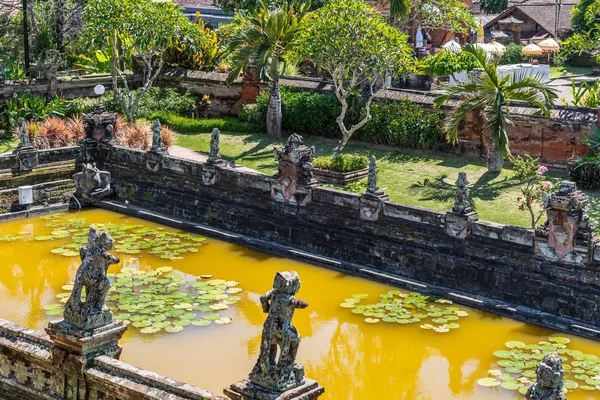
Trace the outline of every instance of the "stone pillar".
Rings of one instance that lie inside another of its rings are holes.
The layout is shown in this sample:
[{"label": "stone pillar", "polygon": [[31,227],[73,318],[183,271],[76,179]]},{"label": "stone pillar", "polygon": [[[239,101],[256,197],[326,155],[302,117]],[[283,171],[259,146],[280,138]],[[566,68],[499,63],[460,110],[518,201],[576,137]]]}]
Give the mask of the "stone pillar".
[{"label": "stone pillar", "polygon": [[302,137],[296,134],[292,134],[288,139],[287,144],[283,147],[274,147],[275,161],[279,162],[278,172],[271,182],[271,195],[274,200],[296,205],[303,206],[311,202],[312,188],[317,184],[313,177],[312,162],[315,152],[314,147],[310,148],[302,143]]},{"label": "stone pillar", "polygon": [[96,164],[99,168],[103,168],[104,162],[108,159],[113,143],[115,126],[118,115],[115,113],[106,113],[103,106],[99,105],[91,114],[83,114],[82,117],[86,136],[81,142],[83,163]]},{"label": "stone pillar", "polygon": [[535,250],[537,254],[549,259],[577,263],[584,263],[592,261],[594,257],[594,248],[599,245],[599,241],[590,222],[588,213],[589,199],[584,193],[577,190],[575,182],[562,181],[559,190],[543,200],[546,208],[547,220],[544,226],[537,228],[535,234]]},{"label": "stone pillar", "polygon": [[470,192],[468,188],[469,183],[467,179],[467,173],[460,171],[456,183],[456,189],[455,202],[451,212],[446,213],[445,218],[445,228],[448,235],[462,239],[469,237],[471,235],[473,222],[478,221],[478,214],[472,209],[470,199]]},{"label": "stone pillar", "polygon": [[248,74],[245,74],[242,79],[242,86],[241,101],[246,103],[255,104],[257,98],[260,93],[260,80]]},{"label": "stone pillar", "polygon": [[232,385],[224,390],[224,394],[233,400],[315,400],[324,393],[324,388],[315,381],[304,377],[304,367],[295,361],[301,339],[299,334],[291,323],[295,309],[302,309],[308,307],[308,303],[294,297],[298,292],[301,283],[297,273],[292,272],[278,272],[275,277],[273,288],[260,298],[263,310],[268,315],[263,327],[259,358],[249,377]]},{"label": "stone pillar", "polygon": [[[65,306],[63,320],[49,323],[46,331],[53,342],[52,353],[53,373],[51,381],[51,391],[56,396],[69,400],[87,399],[87,384],[85,378],[85,370],[96,356],[104,355],[118,359],[121,349],[118,342],[127,328],[121,321],[112,319],[112,312],[103,304],[111,284],[105,272],[110,265],[118,263],[119,259],[108,253],[114,242],[107,232],[98,232],[93,226],[89,232],[87,246],[80,249],[82,263],[77,272],[71,296]],[[83,288],[86,288],[86,302],[81,297]]]}]

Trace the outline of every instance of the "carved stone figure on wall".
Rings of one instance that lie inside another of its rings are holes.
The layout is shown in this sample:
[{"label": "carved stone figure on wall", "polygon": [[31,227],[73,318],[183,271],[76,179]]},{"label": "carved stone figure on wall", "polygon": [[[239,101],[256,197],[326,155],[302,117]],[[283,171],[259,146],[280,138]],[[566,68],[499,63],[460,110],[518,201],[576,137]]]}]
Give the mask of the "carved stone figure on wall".
[{"label": "carved stone figure on wall", "polygon": [[[91,227],[88,234],[87,246],[80,249],[81,264],[77,271],[71,295],[64,308],[64,322],[81,330],[89,330],[110,324],[112,320],[112,315],[109,309],[104,304],[106,296],[110,287],[110,282],[107,276],[107,270],[110,265],[117,264],[120,260],[107,252],[112,249],[114,241],[107,232],[103,231],[98,232],[95,227]],[[86,300],[82,301],[82,291],[85,286],[86,292]]]},{"label": "carved stone figure on wall", "polygon": [[221,157],[219,153],[220,145],[220,132],[218,128],[213,128],[210,141],[210,150],[208,158],[208,164],[214,164],[220,161]]},{"label": "carved stone figure on wall", "polygon": [[469,183],[466,172],[460,170],[456,184],[456,192],[454,205],[452,209],[452,213],[459,215],[465,215],[470,213],[473,211],[471,207],[470,198],[470,192],[468,188]]},{"label": "carved stone figure on wall", "polygon": [[[301,338],[297,330],[292,324],[292,319],[296,308],[302,309],[307,307],[309,303],[295,298],[301,284],[298,274],[293,272],[278,272],[275,277],[273,288],[260,298],[263,310],[268,316],[264,324],[261,341],[260,354],[257,362],[249,377],[250,382],[275,392],[283,392],[304,384],[304,368],[296,362],[296,357]],[[278,345],[279,347],[279,360],[276,359]]]},{"label": "carved stone figure on wall", "polygon": [[537,366],[536,371],[536,381],[527,391],[525,395],[527,400],[566,400],[566,398],[562,392],[563,391],[564,377],[564,370],[561,359],[558,354],[547,354]]},{"label": "carved stone figure on wall", "polygon": [[14,150],[13,153],[16,157],[16,164],[11,168],[16,172],[27,172],[32,170],[38,166],[38,154],[34,147],[31,144],[28,133],[26,120],[22,117],[18,119],[17,126],[17,133],[20,141],[18,145]]},{"label": "carved stone figure on wall", "polygon": [[95,164],[83,164],[82,171],[75,174],[73,178],[76,188],[76,193],[87,199],[101,199],[109,196],[112,192],[110,184],[111,182],[111,174],[107,171],[102,171],[97,168]]},{"label": "carved stone figure on wall", "polygon": [[150,152],[158,153],[162,153],[166,152],[166,148],[163,143],[163,140],[161,130],[161,125],[159,119],[155,119],[153,123],[152,130],[152,144]]}]

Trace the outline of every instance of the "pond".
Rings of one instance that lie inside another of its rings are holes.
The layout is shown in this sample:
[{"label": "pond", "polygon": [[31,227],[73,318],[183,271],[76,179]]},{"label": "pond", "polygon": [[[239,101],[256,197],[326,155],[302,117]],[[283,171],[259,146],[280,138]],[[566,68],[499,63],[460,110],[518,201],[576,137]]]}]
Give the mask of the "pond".
[{"label": "pond", "polygon": [[[110,268],[109,273],[115,274],[111,307],[122,307],[114,313],[130,319],[131,324],[121,343],[124,349],[121,360],[220,394],[223,388],[247,376],[258,357],[261,329],[265,318],[258,298],[271,288],[275,271],[296,270],[303,281],[298,297],[309,302],[309,309],[296,311],[294,323],[303,337],[297,361],[304,365],[308,377],[318,380],[326,389],[325,399],[522,399],[518,389],[527,382],[540,355],[554,347],[565,357],[570,400],[586,400],[600,397],[600,343],[441,301],[427,303],[423,296],[409,295],[393,287],[212,239],[186,233],[145,221],[102,210],[86,211],[0,223],[0,317],[33,328],[41,329],[61,311],[59,307],[79,264],[77,249],[89,224],[106,224],[118,239],[113,253],[121,258],[121,263]],[[364,307],[380,301],[380,294],[385,294],[381,308]]]}]

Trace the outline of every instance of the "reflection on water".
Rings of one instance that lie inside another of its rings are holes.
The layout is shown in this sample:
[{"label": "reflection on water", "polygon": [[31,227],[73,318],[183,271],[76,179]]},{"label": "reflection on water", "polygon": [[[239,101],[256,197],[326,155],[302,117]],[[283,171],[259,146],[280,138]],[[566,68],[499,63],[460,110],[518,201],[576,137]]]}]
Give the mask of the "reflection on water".
[{"label": "reflection on water", "polygon": [[[242,281],[241,301],[221,314],[233,319],[233,325],[200,327],[188,326],[181,333],[144,335],[131,328],[123,339],[123,361],[220,393],[223,388],[246,376],[250,372],[259,353],[260,335],[265,316],[260,307],[259,296],[271,288],[275,271],[296,270],[301,277],[302,287],[297,297],[309,302],[309,309],[296,311],[294,322],[303,338],[298,357],[305,367],[307,376],[318,380],[326,389],[325,399],[361,400],[366,399],[432,400],[459,399],[522,399],[519,394],[499,388],[484,388],[476,384],[478,379],[487,376],[487,371],[496,368],[493,352],[510,339],[534,344],[555,332],[490,314],[468,309],[470,316],[460,320],[460,328],[445,334],[419,329],[418,324],[405,325],[380,323],[371,325],[363,322],[361,317],[338,305],[354,293],[367,293],[372,301],[391,287],[211,239],[195,253],[186,253],[183,260],[167,261],[151,255],[133,256],[121,255],[122,263],[108,270],[116,273],[123,265],[155,268],[168,265],[183,273],[195,275],[210,274],[219,279]],[[49,320],[41,306],[56,302],[55,295],[63,291],[60,286],[74,277],[79,260],[51,254],[49,250],[68,241],[48,242],[32,240],[35,235],[47,235],[50,231],[39,217],[25,220],[0,224],[0,235],[29,231],[33,234],[20,241],[0,244],[0,316],[31,328],[42,329]],[[142,223],[148,226],[158,225],[102,210],[90,210],[79,213],[91,223]],[[570,336],[570,348],[600,355],[600,345],[592,341]],[[578,389],[568,394],[570,400],[587,400],[596,397]]]}]

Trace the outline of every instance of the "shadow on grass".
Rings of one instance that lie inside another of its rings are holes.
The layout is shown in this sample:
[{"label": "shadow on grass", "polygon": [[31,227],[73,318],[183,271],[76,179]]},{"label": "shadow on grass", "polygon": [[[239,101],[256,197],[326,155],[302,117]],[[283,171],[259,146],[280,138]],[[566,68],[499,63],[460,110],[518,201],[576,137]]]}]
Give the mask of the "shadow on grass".
[{"label": "shadow on grass", "polygon": [[18,142],[17,140],[10,138],[2,138],[4,139],[0,139],[0,154],[12,151],[17,146]]},{"label": "shadow on grass", "polygon": [[[498,178],[500,173],[485,172],[474,184],[470,186],[472,205],[475,210],[477,206],[477,201],[486,201],[493,200],[500,196],[506,190],[521,184],[520,182],[507,178],[491,183],[494,179]],[[431,200],[441,202],[447,202],[454,199],[456,191],[456,186],[453,182],[454,178],[444,174],[433,178],[426,178],[422,181],[412,185],[409,189],[418,192],[421,196],[421,200]]]}]

